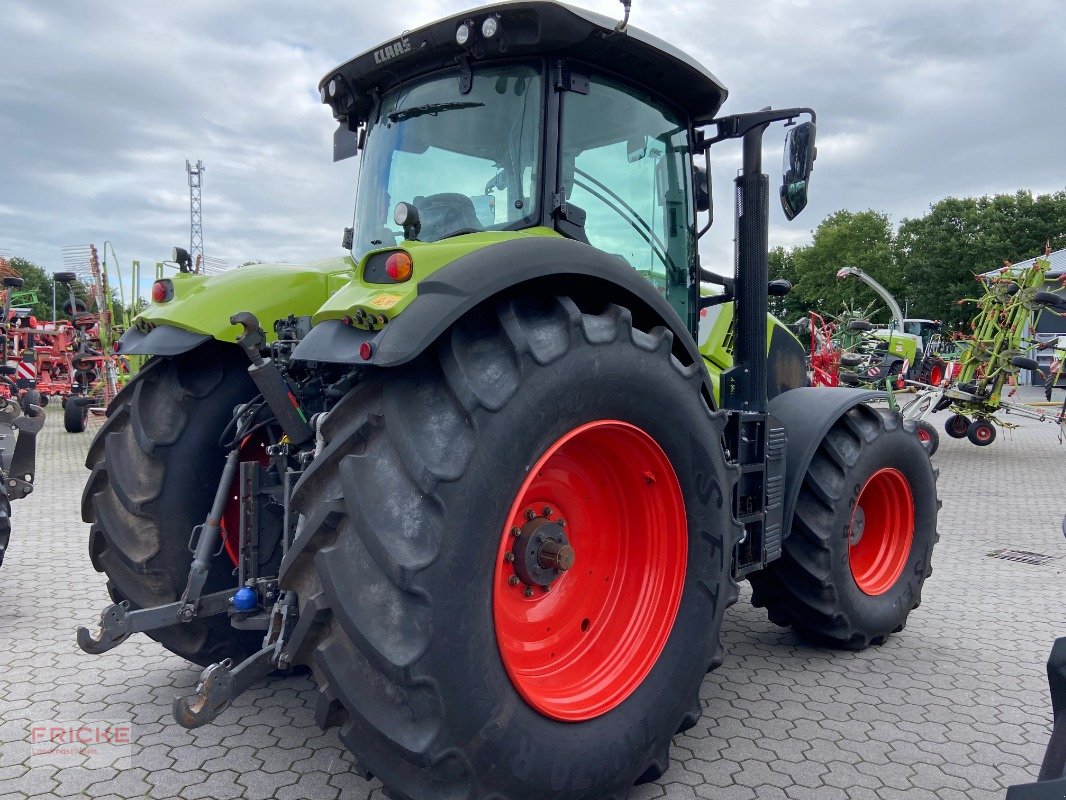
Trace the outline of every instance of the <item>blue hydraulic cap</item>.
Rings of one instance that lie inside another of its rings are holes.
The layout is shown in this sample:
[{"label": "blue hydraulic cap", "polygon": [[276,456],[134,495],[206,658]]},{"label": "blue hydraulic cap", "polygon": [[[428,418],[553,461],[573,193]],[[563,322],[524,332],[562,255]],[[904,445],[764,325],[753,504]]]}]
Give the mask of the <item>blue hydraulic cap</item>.
[{"label": "blue hydraulic cap", "polygon": [[232,599],[233,608],[237,611],[243,612],[252,611],[256,609],[258,605],[258,595],[256,591],[249,587],[241,587],[234,595]]}]

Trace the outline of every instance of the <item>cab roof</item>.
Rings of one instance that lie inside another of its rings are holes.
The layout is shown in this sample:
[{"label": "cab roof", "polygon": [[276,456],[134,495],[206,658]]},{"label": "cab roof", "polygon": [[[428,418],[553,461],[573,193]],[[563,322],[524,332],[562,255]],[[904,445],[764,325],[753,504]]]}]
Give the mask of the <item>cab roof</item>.
[{"label": "cab roof", "polygon": [[[614,19],[552,0],[518,0],[496,3],[451,16],[406,33],[356,57],[326,74],[319,86],[323,102],[331,106],[337,119],[364,119],[370,108],[372,94],[384,92],[401,82],[435,70],[461,63],[465,53],[471,66],[482,60],[552,54],[584,61],[624,77],[670,100],[698,123],[710,122],[728,95],[727,89],[712,73],[682,51],[652,35],[631,26],[617,33]],[[491,16],[498,18],[498,33],[490,39],[480,37],[482,21]],[[456,42],[456,30],[467,22],[474,33],[464,47]],[[332,80],[335,92],[329,93]]]}]

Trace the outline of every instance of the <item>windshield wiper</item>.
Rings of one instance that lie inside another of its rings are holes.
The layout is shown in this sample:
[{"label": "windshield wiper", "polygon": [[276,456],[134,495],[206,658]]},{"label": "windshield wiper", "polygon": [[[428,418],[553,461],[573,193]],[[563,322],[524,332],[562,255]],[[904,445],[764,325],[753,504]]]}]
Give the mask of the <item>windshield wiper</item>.
[{"label": "windshield wiper", "polygon": [[429,104],[402,109],[388,113],[387,118],[392,122],[397,122],[425,115],[435,115],[443,111],[457,110],[485,106],[483,102],[450,102],[444,103]]}]

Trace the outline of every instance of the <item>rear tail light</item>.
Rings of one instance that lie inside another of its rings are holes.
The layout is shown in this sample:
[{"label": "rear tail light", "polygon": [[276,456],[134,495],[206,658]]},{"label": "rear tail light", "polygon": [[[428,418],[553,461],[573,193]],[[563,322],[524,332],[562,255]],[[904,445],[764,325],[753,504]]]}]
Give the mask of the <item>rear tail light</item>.
[{"label": "rear tail light", "polygon": [[154,282],[152,286],[152,301],[156,303],[161,303],[170,301],[173,297],[173,285],[171,280],[167,279],[163,279]]},{"label": "rear tail light", "polygon": [[412,259],[406,252],[400,251],[391,254],[386,261],[385,268],[386,273],[394,282],[405,282],[411,277],[413,270]]}]

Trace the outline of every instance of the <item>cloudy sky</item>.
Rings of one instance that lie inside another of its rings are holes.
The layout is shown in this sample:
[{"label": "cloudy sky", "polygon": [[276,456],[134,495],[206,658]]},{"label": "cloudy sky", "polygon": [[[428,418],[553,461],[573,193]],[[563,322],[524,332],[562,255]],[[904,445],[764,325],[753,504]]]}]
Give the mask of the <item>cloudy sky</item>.
[{"label": "cloudy sky", "polygon": [[[252,259],[302,260],[340,253],[341,228],[351,223],[355,162],[331,163],[332,118],[315,93],[318,80],[329,68],[395,34],[473,5],[469,0],[408,0],[403,3],[333,0],[310,3],[261,0],[184,0],[180,3],[40,0],[0,0],[0,250],[30,258],[52,270],[60,267],[60,245],[112,242],[123,265],[135,258],[149,265],[189,240],[185,158],[205,161],[203,213],[206,252],[235,264]],[[819,154],[808,211],[792,224],[774,209],[771,236],[774,243],[801,244],[824,215],[840,208],[883,210],[897,223],[946,195],[1063,190],[1066,179],[1066,77],[1062,52],[1066,29],[1061,0],[894,0],[876,3],[857,0],[634,0],[632,23],[680,46],[708,65],[732,91],[724,112],[750,111],[765,106],[811,105],[819,113]],[[731,261],[731,180],[737,165],[736,152],[716,149],[715,194],[718,223],[702,244],[705,258],[727,268]],[[616,17],[621,9],[617,0],[578,0],[587,7]],[[772,183],[779,165],[780,128],[766,149]]]}]

